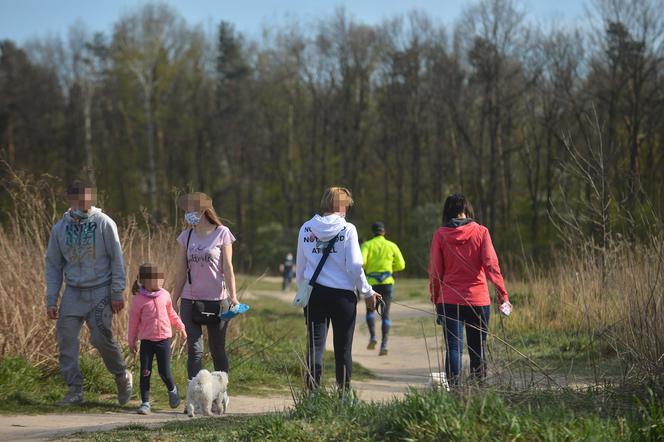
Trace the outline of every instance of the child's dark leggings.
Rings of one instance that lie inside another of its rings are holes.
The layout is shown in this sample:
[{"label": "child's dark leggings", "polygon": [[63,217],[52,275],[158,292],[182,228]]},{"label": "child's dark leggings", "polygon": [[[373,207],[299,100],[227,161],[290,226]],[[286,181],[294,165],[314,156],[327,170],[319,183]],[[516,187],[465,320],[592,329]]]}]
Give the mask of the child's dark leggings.
[{"label": "child's dark leggings", "polygon": [[153,357],[156,356],[159,375],[170,392],[175,388],[175,385],[170,371],[171,353],[171,346],[170,348],[171,338],[160,341],[141,340],[140,351],[140,384],[141,398],[142,402],[149,402],[150,380],[153,362]]}]

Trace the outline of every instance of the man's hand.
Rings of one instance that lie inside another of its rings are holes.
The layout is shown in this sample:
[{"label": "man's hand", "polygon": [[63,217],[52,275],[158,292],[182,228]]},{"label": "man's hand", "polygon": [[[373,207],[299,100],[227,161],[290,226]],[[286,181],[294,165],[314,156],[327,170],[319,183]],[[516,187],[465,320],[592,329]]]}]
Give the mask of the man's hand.
[{"label": "man's hand", "polygon": [[124,307],[125,305],[124,299],[120,301],[113,301],[111,302],[112,312],[115,314],[119,313]]},{"label": "man's hand", "polygon": [[49,319],[54,320],[58,319],[58,310],[57,306],[51,306],[47,307],[47,315]]}]

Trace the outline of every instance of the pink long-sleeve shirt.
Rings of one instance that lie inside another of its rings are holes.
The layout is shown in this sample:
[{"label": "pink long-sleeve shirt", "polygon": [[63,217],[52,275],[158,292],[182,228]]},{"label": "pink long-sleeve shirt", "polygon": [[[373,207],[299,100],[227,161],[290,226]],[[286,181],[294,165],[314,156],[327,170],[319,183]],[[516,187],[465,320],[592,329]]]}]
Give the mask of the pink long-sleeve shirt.
[{"label": "pink long-sleeve shirt", "polygon": [[135,343],[137,338],[141,340],[160,341],[172,337],[172,326],[179,330],[184,330],[184,325],[180,318],[173,308],[170,293],[164,289],[161,289],[157,292],[149,292],[142,288],[138,293],[132,296],[129,314],[128,337],[128,341],[130,345]]},{"label": "pink long-sleeve shirt", "polygon": [[475,222],[471,222],[465,225],[457,227],[441,227],[433,234],[429,270],[431,301],[437,303],[477,306],[485,306],[490,305],[490,299],[487,278],[495,285],[499,303],[509,300],[500,269],[498,259],[487,228]]}]

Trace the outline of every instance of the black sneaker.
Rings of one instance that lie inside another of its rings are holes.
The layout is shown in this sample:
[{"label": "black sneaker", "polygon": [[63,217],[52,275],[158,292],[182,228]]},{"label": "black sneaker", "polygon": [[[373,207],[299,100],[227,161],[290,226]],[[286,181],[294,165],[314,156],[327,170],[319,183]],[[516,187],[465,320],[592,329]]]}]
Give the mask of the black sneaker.
[{"label": "black sneaker", "polygon": [[84,400],[82,390],[78,388],[70,388],[64,397],[64,398],[57,402],[57,406],[65,406],[81,404]]}]

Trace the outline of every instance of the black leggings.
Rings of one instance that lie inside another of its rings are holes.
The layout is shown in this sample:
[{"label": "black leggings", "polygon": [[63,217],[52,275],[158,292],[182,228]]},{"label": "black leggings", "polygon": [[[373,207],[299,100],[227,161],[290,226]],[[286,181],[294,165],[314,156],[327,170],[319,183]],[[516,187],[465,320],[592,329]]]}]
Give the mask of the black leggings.
[{"label": "black leggings", "polygon": [[169,391],[173,391],[175,386],[170,369],[171,355],[170,338],[160,341],[141,340],[140,349],[140,384],[141,398],[142,402],[149,402],[150,380],[153,362],[153,357],[156,356],[159,374]]},{"label": "black leggings", "polygon": [[332,323],[334,352],[336,372],[336,381],[338,386],[345,388],[350,386],[352,367],[352,345],[356,316],[356,309],[357,299],[355,293],[349,290],[337,289],[315,284],[310,297],[308,305],[304,310],[308,332],[307,383],[309,388],[317,388],[320,384],[327,331],[330,323]]}]

